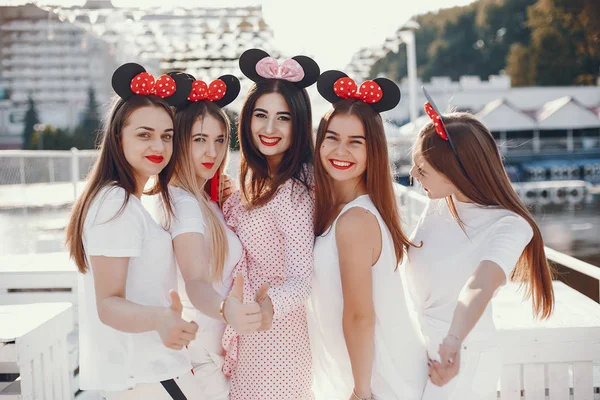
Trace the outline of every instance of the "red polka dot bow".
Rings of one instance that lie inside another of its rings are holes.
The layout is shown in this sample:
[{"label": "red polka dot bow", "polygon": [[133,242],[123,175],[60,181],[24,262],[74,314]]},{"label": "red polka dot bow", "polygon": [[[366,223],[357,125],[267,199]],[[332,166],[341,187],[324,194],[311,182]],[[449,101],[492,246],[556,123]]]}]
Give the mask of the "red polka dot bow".
[{"label": "red polka dot bow", "polygon": [[170,97],[176,92],[176,84],[173,78],[168,75],[162,75],[155,81],[154,77],[147,72],[142,72],[137,75],[131,80],[130,87],[133,93],[137,95],[155,95],[162,98]]},{"label": "red polka dot bow", "polygon": [[437,135],[448,142],[449,138],[442,120],[440,115],[434,109],[430,102],[426,102],[424,105],[424,109],[427,114],[433,122]]},{"label": "red polka dot bow", "polygon": [[343,99],[354,98],[362,101],[368,104],[373,104],[381,100],[383,93],[381,88],[374,80],[368,80],[361,84],[359,89],[353,79],[346,77],[344,77],[337,80],[334,84],[334,91],[337,96]]},{"label": "red polka dot bow", "polygon": [[192,85],[192,89],[188,98],[189,101],[195,102],[203,100],[216,101],[220,100],[225,96],[227,88],[225,82],[220,79],[216,79],[208,85],[202,80],[197,80],[193,81]]}]

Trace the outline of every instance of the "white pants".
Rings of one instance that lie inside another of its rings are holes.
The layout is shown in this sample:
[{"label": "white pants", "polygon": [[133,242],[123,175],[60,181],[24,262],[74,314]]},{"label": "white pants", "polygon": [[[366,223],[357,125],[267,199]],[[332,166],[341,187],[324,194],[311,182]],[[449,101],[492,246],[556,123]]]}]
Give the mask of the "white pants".
[{"label": "white pants", "polygon": [[[422,400],[497,400],[497,387],[501,372],[502,364],[502,353],[500,347],[489,342],[485,344],[481,343],[474,343],[466,344],[461,350],[460,370],[458,375],[443,387],[439,387],[428,381],[423,395]],[[430,358],[435,358],[431,354]]]},{"label": "white pants", "polygon": [[[106,400],[173,400],[160,382],[154,383],[142,383],[138,384],[132,389],[119,391],[103,392],[102,393]],[[187,373],[174,379],[177,384],[188,400],[209,398],[203,395],[202,387],[191,372]]]}]

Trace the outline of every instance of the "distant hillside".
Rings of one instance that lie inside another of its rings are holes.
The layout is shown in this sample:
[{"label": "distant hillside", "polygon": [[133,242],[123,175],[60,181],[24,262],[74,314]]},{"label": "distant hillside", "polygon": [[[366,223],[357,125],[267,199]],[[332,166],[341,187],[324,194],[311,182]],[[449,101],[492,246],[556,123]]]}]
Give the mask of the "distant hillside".
[{"label": "distant hillside", "polygon": [[[596,85],[600,68],[600,0],[479,0],[466,7],[456,7],[422,15],[415,18],[422,27],[416,32],[418,76],[427,81],[431,76],[449,76],[455,79],[462,75],[478,75],[484,80],[490,75],[505,71],[511,78],[513,86],[539,86],[585,84]],[[384,73],[398,81],[407,74],[405,45],[401,45],[399,53],[390,52],[373,66],[371,76]]]}]

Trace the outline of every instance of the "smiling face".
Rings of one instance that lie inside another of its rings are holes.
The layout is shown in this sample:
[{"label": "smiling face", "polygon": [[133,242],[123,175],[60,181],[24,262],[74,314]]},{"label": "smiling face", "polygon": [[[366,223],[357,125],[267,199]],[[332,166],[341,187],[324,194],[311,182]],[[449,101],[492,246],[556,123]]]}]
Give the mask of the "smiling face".
[{"label": "smiling face", "polygon": [[410,175],[422,185],[427,195],[431,199],[436,199],[445,198],[457,193],[458,191],[456,187],[445,176],[434,169],[426,160],[419,149],[413,153],[413,165],[410,171]]},{"label": "smiling face", "polygon": [[133,111],[125,123],[121,132],[123,152],[126,160],[131,166],[138,180],[144,183],[152,176],[157,175],[168,163],[171,157],[173,149],[172,139],[173,135],[173,121],[170,115],[162,108],[150,106],[144,106]]},{"label": "smiling face", "polygon": [[281,160],[284,153],[290,148],[292,141],[292,123],[290,110],[284,98],[280,93],[273,92],[267,93],[258,98],[255,104],[250,125],[253,142],[260,153],[264,154],[271,165],[271,163],[278,164]]},{"label": "smiling face", "polygon": [[197,120],[192,127],[191,142],[191,154],[194,166],[196,176],[207,180],[213,178],[223,159],[223,155],[226,150],[225,128],[219,120],[207,113],[203,118]]},{"label": "smiling face", "polygon": [[356,115],[348,114],[338,114],[330,119],[321,147],[319,149],[320,161],[325,171],[333,180],[340,181],[354,181],[361,180],[366,170],[367,162],[367,154],[365,130],[361,120]]}]

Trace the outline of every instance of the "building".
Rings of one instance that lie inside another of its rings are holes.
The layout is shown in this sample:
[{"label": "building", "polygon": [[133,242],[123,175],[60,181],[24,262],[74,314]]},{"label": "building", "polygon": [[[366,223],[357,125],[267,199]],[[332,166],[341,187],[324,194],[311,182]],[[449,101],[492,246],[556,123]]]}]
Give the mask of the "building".
[{"label": "building", "polygon": [[31,4],[22,6],[0,7],[0,148],[20,148],[24,116],[27,110],[28,97],[31,96],[35,101],[40,121],[59,127],[73,127],[77,125],[86,106],[90,87],[95,90],[97,98],[102,101],[108,98],[110,87],[110,76],[115,66],[114,57],[114,49],[104,41],[72,23],[60,20],[55,14]]},{"label": "building", "polygon": [[[514,167],[514,178],[521,180],[567,179],[583,179],[595,183],[600,183],[600,88],[596,86],[533,87],[511,87],[509,78],[505,76],[491,76],[489,81],[482,81],[477,77],[462,77],[457,82],[445,77],[432,78],[425,86],[440,110],[471,112],[478,117],[488,128],[496,139],[508,163]],[[420,108],[421,116],[413,123],[408,123],[391,132],[391,142],[406,147],[413,141],[414,135],[430,120]],[[398,107],[386,116],[397,123],[408,121],[408,101],[402,101]],[[422,105],[427,100],[419,90],[417,104]],[[406,81],[399,84],[402,92],[407,93]]]},{"label": "building", "polygon": [[[184,70],[199,79],[213,80],[224,74],[234,74],[242,80],[242,92],[251,84],[240,74],[237,61],[243,51],[252,47],[261,47],[275,57],[280,56],[273,46],[273,31],[263,19],[261,6],[226,8],[179,7],[137,8],[118,8],[113,6],[110,0],[90,0],[82,7],[58,8],[40,8],[33,5],[0,7],[0,148],[20,148],[27,99],[30,94],[35,100],[41,122],[60,127],[75,128],[87,104],[88,88],[94,87],[99,104],[106,105],[112,93],[110,82],[112,73],[119,64],[126,62],[137,62],[145,66],[149,72],[156,75],[175,70]],[[233,109],[241,107],[241,99],[232,104]]]}]

